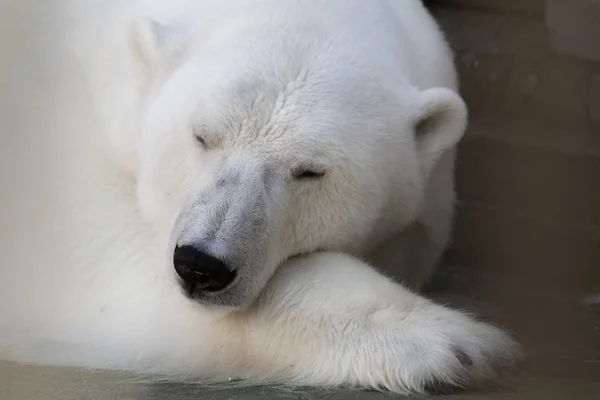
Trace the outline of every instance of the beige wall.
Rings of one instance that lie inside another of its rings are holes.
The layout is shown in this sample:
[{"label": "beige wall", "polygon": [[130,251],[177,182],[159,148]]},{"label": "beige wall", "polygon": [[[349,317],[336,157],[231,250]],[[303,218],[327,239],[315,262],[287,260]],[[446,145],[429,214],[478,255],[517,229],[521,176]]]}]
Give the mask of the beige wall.
[{"label": "beige wall", "polygon": [[457,55],[456,61],[461,75],[462,93],[470,108],[471,124],[466,139],[461,146],[458,167],[459,214],[450,259],[480,269],[502,270],[509,274],[532,276],[543,285],[549,285],[569,291],[597,291],[600,286],[600,0],[434,0],[426,1],[444,28]]}]

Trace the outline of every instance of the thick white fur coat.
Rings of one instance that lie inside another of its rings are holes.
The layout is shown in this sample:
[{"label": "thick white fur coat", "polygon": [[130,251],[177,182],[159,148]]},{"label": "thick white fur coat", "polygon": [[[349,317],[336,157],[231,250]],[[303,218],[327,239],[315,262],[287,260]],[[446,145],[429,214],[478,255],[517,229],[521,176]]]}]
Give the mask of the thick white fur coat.
[{"label": "thick white fur coat", "polygon": [[[257,383],[284,382],[322,386],[355,386],[389,390],[399,393],[419,392],[436,385],[467,385],[487,377],[518,355],[517,346],[502,330],[431,302],[376,271],[374,266],[418,289],[428,279],[449,239],[454,202],[453,179],[454,148],[466,127],[466,109],[459,96],[451,51],[419,0],[337,0],[317,1],[267,0],[90,1],[65,3],[60,9],[38,8],[39,14],[22,11],[31,28],[15,27],[20,46],[3,37],[2,82],[2,187],[0,269],[0,358],[25,362],[110,368],[172,375],[216,382],[235,377]],[[264,235],[245,234],[237,222],[226,226],[212,250],[245,258],[231,296],[194,301],[183,295],[169,262],[175,241],[201,237],[216,215],[195,203],[224,171],[236,171],[240,183],[214,195],[211,205],[226,201],[231,219],[249,207],[266,226]],[[305,163],[327,170],[323,182],[295,183],[290,174]],[[191,134],[199,130],[208,145],[199,151]],[[257,178],[269,173],[268,184]]]}]

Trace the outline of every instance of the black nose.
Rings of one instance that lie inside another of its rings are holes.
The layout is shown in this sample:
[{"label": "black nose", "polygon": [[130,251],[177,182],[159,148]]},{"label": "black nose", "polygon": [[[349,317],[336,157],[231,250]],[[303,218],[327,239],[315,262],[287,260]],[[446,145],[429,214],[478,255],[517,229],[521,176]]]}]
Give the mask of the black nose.
[{"label": "black nose", "polygon": [[236,276],[236,272],[229,269],[223,262],[212,256],[205,253],[193,246],[190,245],[176,246],[173,259],[175,271],[182,280],[190,297],[196,290],[211,292],[219,291],[224,289],[232,283]]}]

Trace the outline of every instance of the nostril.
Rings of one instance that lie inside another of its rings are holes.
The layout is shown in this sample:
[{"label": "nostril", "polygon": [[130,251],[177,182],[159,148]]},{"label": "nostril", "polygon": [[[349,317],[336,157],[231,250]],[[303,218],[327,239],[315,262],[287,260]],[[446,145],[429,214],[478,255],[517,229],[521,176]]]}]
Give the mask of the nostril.
[{"label": "nostril", "polygon": [[174,267],[177,274],[186,286],[189,295],[192,295],[195,290],[210,292],[216,292],[224,289],[232,283],[236,276],[236,272],[229,269],[223,262],[191,245],[185,245],[183,246],[177,246],[174,252],[173,261]]}]

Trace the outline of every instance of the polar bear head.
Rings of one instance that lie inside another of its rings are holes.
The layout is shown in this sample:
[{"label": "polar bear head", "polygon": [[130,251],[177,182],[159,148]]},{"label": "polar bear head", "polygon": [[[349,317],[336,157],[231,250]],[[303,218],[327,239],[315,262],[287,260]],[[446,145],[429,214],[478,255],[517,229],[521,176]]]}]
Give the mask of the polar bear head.
[{"label": "polar bear head", "polygon": [[371,62],[344,52],[344,48],[310,37],[283,38],[254,31],[236,31],[236,26],[217,29],[201,37],[187,29],[145,21],[136,25],[133,44],[134,64],[140,78],[140,130],[127,139],[136,151],[137,193],[141,215],[170,236],[168,254],[173,275],[189,297],[204,304],[246,308],[255,300],[280,263],[291,257],[320,250],[337,250],[359,255],[367,252],[384,239],[401,230],[417,216],[430,170],[442,153],[457,143],[466,126],[466,107],[458,95],[444,88],[418,90],[397,77],[383,76]]}]

